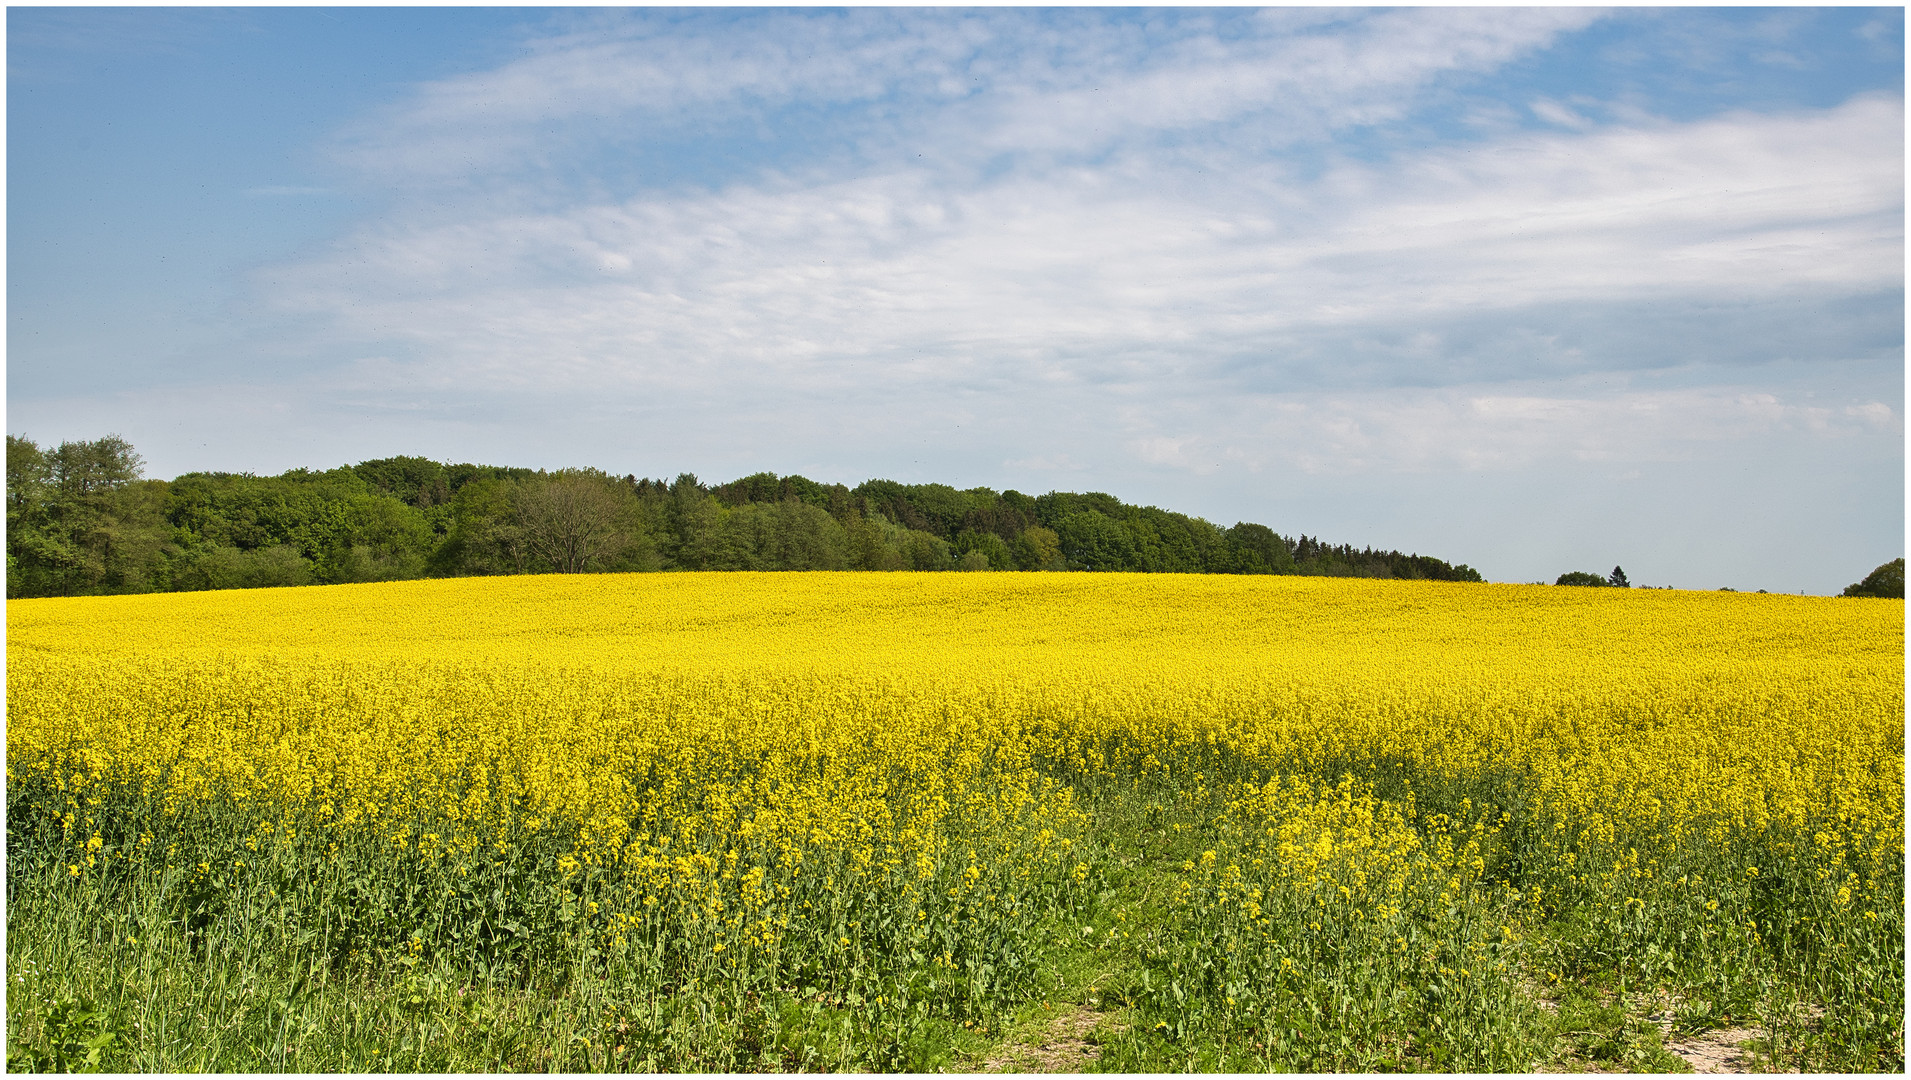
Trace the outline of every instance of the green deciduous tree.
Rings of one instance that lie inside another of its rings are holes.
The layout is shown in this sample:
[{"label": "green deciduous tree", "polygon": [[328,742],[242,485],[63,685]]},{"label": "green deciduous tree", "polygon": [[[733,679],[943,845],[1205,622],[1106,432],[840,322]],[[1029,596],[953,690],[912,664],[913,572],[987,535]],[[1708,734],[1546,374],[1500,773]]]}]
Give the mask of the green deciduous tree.
[{"label": "green deciduous tree", "polygon": [[1899,558],[1877,567],[1861,581],[1847,587],[1841,595],[1848,597],[1905,598],[1904,572],[1906,560]]},{"label": "green deciduous tree", "polygon": [[694,474],[683,473],[669,486],[663,514],[665,529],[660,550],[670,567],[687,570],[713,569],[716,560],[717,528],[723,507],[699,482]]},{"label": "green deciduous tree", "polygon": [[716,541],[708,569],[772,571],[841,570],[847,566],[848,532],[822,508],[790,499],[774,503],[750,503],[723,510],[715,528]]},{"label": "green deciduous tree", "polygon": [[166,587],[169,577],[164,556],[170,549],[168,532],[158,511],[165,498],[165,484],[139,482],[144,462],[125,439],[112,435],[88,442],[66,442],[45,450],[24,436],[8,436],[8,596],[69,595],[103,592],[139,592]]},{"label": "green deciduous tree", "polygon": [[523,573],[528,569],[530,553],[517,522],[514,501],[516,481],[502,478],[483,478],[470,481],[459,488],[449,504],[450,526],[447,535],[431,556],[430,572],[440,575],[473,575]]},{"label": "green deciduous tree", "polygon": [[1038,524],[1024,529],[1011,544],[1011,551],[1018,569],[1029,571],[1066,569],[1066,563],[1061,554],[1060,537],[1052,530]]},{"label": "green deciduous tree", "polygon": [[907,569],[917,571],[941,571],[951,569],[954,563],[949,544],[940,537],[919,530],[905,529],[895,539],[896,549]]},{"label": "green deciduous tree", "polygon": [[958,559],[959,564],[973,554],[979,554],[986,563],[986,569],[1003,571],[1016,569],[1016,561],[1008,543],[992,532],[980,532],[973,529],[964,529],[956,538],[952,546],[952,552]]},{"label": "green deciduous tree", "polygon": [[559,573],[580,573],[601,568],[631,542],[629,517],[624,504],[628,497],[621,483],[592,470],[574,470],[519,484],[514,495],[516,522],[529,553]]},{"label": "green deciduous tree", "polygon": [[1240,522],[1226,532],[1227,565],[1220,568],[1239,573],[1290,573],[1294,568],[1293,547],[1289,542],[1264,525]]},{"label": "green deciduous tree", "polygon": [[1058,522],[1055,531],[1059,537],[1061,551],[1071,569],[1094,571],[1123,571],[1139,569],[1140,559],[1132,535],[1122,524],[1095,510],[1081,510],[1069,514]]},{"label": "green deciduous tree", "polygon": [[873,571],[898,571],[906,568],[906,562],[890,538],[892,534],[901,532],[900,528],[880,516],[872,518],[853,508],[846,515],[845,525],[847,569]]},{"label": "green deciduous tree", "polygon": [[201,548],[180,559],[173,571],[173,587],[180,590],[202,590],[240,588],[296,586],[313,584],[312,566],[293,546],[283,544],[246,551],[228,546],[214,545]]}]

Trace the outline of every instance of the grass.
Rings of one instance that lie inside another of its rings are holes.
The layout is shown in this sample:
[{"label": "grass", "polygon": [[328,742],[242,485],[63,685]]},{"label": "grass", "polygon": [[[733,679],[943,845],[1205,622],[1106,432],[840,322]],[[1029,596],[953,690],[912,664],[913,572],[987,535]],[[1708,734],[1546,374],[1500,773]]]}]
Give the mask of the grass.
[{"label": "grass", "polygon": [[788,987],[746,992],[723,986],[679,986],[668,992],[603,958],[484,972],[452,955],[333,955],[317,942],[232,934],[220,939],[160,890],[51,870],[8,875],[8,1063],[11,1071],[459,1072],[474,1071],[963,1071],[1043,1063],[1038,1054],[1017,1059],[1004,1048],[1038,1047],[1057,1032],[1057,1017],[1095,1013],[1085,1037],[1097,1054],[1069,1061],[1069,1071],[1447,1071],[1488,1066],[1503,1070],[1688,1072],[1686,1062],[1666,1048],[1662,1020],[1681,1033],[1755,1024],[1765,1035],[1750,1051],[1766,1066],[1812,1069],[1902,1067],[1902,1045],[1849,1037],[1812,1015],[1809,980],[1775,970],[1706,981],[1646,956],[1608,956],[1590,922],[1568,917],[1539,922],[1517,948],[1518,965],[1505,976],[1520,992],[1497,1000],[1470,1042],[1440,1028],[1440,1003],[1412,988],[1363,986],[1333,971],[1251,1018],[1211,1009],[1198,1024],[1167,989],[1198,956],[1187,948],[1187,912],[1175,905],[1196,861],[1219,840],[1211,809],[1164,790],[1104,784],[1079,790],[1090,824],[1080,853],[1089,870],[1069,901],[1050,911],[1034,937],[1033,973],[1018,991],[971,1015],[951,1015],[930,999],[875,1004],[861,988]]},{"label": "grass", "polygon": [[1554,983],[1543,1000],[1552,1007],[1541,1034],[1552,1048],[1551,1056],[1537,1064],[1554,1071],[1687,1072],[1692,1070],[1682,1058],[1666,1049],[1662,1031],[1651,1014],[1635,1007],[1617,987],[1613,973],[1605,972],[1594,978]]},{"label": "grass", "polygon": [[9,878],[8,1059],[10,1071],[275,1072],[657,1071],[839,1071],[880,1066],[923,1072],[981,1053],[999,1036],[1002,1027],[927,1018],[912,1026],[871,1024],[854,992],[844,996],[726,994],[722,988],[672,993],[647,992],[614,969],[585,965],[487,977],[449,957],[334,958],[312,949],[253,952],[206,948],[185,920],[150,893],[129,910],[120,892],[48,875]]}]

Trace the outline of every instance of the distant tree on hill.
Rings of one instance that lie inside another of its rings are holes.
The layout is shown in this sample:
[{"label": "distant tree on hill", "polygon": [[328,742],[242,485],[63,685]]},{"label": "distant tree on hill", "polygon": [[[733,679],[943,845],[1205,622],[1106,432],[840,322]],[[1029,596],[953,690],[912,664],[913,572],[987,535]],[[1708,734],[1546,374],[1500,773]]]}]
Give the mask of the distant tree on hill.
[{"label": "distant tree on hill", "polygon": [[244,588],[297,586],[311,584],[313,580],[312,565],[291,545],[276,546],[247,550],[224,546],[203,547],[181,559],[173,570],[172,581],[174,589],[186,591]]},{"label": "distant tree on hill", "polygon": [[725,509],[719,519],[713,559],[706,565],[706,569],[774,571],[807,570],[841,570],[847,567],[848,532],[823,509],[791,497],[775,502],[748,503]]},{"label": "distant tree on hill", "polygon": [[609,569],[620,555],[627,556],[636,548],[638,564],[651,561],[644,557],[650,546],[647,531],[633,513],[628,485],[594,470],[569,470],[517,485],[515,496],[516,521],[526,548],[560,574]]},{"label": "distant tree on hill", "polygon": [[1243,522],[1226,531],[1226,542],[1233,571],[1241,573],[1275,573],[1292,572],[1295,565],[1294,549],[1290,543],[1264,525]]},{"label": "distant tree on hill", "polygon": [[163,515],[168,489],[164,482],[140,480],[144,462],[129,443],[114,434],[89,442],[66,442],[43,450],[26,436],[7,436],[7,595],[12,596],[74,595],[98,592],[142,592],[169,587],[167,555],[173,549]]},{"label": "distant tree on hill", "polygon": [[951,569],[955,562],[948,542],[938,536],[921,530],[905,529],[898,534],[895,543],[907,569],[918,571],[938,571]]},{"label": "distant tree on hill", "polygon": [[1876,568],[1861,581],[1847,587],[1840,595],[1848,597],[1905,598],[1904,576],[1905,560],[1900,558]]},{"label": "distant tree on hill", "polygon": [[362,462],[351,470],[375,489],[398,498],[410,505],[422,509],[442,505],[450,501],[453,489],[449,470],[445,465],[425,458],[402,456]]},{"label": "distant tree on hill", "polygon": [[898,571],[906,568],[906,561],[891,541],[890,533],[900,529],[879,515],[872,519],[853,507],[846,515],[845,528],[848,569],[872,571]]},{"label": "distant tree on hill", "polygon": [[1048,570],[1066,570],[1066,562],[1061,553],[1061,542],[1059,536],[1051,529],[1035,524],[1025,529],[1016,537],[1011,546],[1017,568],[1025,571]]},{"label": "distant tree on hill", "polygon": [[681,473],[668,487],[663,506],[664,532],[663,554],[669,561],[667,565],[684,570],[714,569],[717,526],[723,509],[721,503],[705,489],[693,473]]},{"label": "distant tree on hill", "polygon": [[967,568],[963,561],[970,555],[980,553],[986,561],[988,569],[1000,571],[1017,569],[1016,562],[1009,544],[1004,539],[992,532],[981,532],[971,529],[964,529],[956,538],[951,551],[958,557],[958,565]]},{"label": "distant tree on hill", "polygon": [[1564,585],[1598,587],[1610,587],[1613,583],[1606,578],[1594,573],[1579,571],[1563,573],[1556,581],[1555,585]]},{"label": "distant tree on hill", "polygon": [[1139,557],[1129,531],[1122,528],[1121,524],[1096,510],[1088,509],[1071,513],[1059,521],[1055,530],[1060,539],[1062,552],[1071,569],[1094,571],[1124,571],[1141,569]]},{"label": "distant tree on hill", "polygon": [[1622,568],[1616,565],[1607,579],[1607,584],[1614,587],[1625,588],[1630,587],[1629,582]]}]

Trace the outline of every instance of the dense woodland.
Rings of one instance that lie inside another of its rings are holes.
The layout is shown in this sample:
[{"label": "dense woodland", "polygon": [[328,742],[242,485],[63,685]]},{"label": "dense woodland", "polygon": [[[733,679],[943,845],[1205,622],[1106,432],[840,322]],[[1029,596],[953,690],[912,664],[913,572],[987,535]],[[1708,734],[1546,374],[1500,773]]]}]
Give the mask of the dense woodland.
[{"label": "dense woodland", "polygon": [[143,462],[130,444],[116,436],[43,448],[26,437],[7,436],[7,594],[9,598],[377,581],[425,577],[558,572],[697,570],[1049,570],[1297,574],[1481,581],[1478,571],[1430,557],[1284,537],[1263,525],[1241,522],[1229,528],[1154,507],[1132,506],[1104,493],[1024,493],[875,480],[851,487],[765,472],[713,486],[685,473],[673,481],[613,476],[594,469],[530,470],[395,457],[322,471],[298,469],[273,477],[225,473],[188,473],[170,481],[142,479]]}]

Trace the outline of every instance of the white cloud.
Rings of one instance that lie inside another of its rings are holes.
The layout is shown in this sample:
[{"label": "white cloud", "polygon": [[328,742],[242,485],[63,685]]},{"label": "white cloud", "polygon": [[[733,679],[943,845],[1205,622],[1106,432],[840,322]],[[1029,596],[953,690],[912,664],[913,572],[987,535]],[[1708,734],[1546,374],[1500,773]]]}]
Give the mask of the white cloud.
[{"label": "white cloud", "polygon": [[1654,466],[1739,456],[1750,446],[1780,441],[1860,443],[1889,450],[1889,438],[1902,430],[1902,416],[1877,400],[1834,410],[1792,393],[1783,396],[1749,386],[1599,392],[1586,388],[1526,385],[1260,395],[1178,409],[1125,411],[1131,451],[1139,461],[1206,476],[1231,463],[1250,472],[1296,472],[1313,475],[1515,473],[1587,463]]},{"label": "white cloud", "polygon": [[1541,9],[1387,11],[1351,17],[1333,12],[1157,13],[1144,20],[1077,11],[877,11],[757,13],[745,20],[720,11],[687,18],[592,18],[577,32],[531,41],[523,58],[495,69],[439,80],[343,133],[336,148],[345,162],[382,182],[402,185],[500,179],[556,168],[589,146],[628,145],[801,104],[809,125],[826,125],[829,108],[883,101],[892,121],[875,137],[875,152],[974,163],[996,153],[1091,152],[1123,141],[1260,117],[1257,137],[1287,140],[1399,118],[1410,105],[1412,91],[1443,75],[1484,72],[1598,18],[1591,10]]},{"label": "white cloud", "polygon": [[[1642,355],[1602,352],[1543,329],[1563,305],[1583,310],[1683,301],[1695,312],[1675,333],[1730,337],[1734,331],[1704,305],[1754,305],[1787,296],[1902,290],[1902,102],[1863,96],[1834,109],[1506,138],[1469,147],[1436,149],[1381,165],[1346,163],[1309,182],[1262,162],[1223,182],[1192,177],[1179,159],[1137,152],[1104,171],[1044,167],[977,182],[908,164],[837,179],[772,178],[707,192],[658,194],[537,211],[477,202],[464,220],[397,216],[357,230],[324,259],[271,269],[268,297],[285,311],[321,317],[346,339],[401,342],[417,358],[406,379],[512,390],[530,385],[608,392],[682,392],[728,384],[935,394],[954,386],[1002,389],[1060,382],[1150,386],[1250,371],[1279,383],[1301,355],[1331,357],[1308,377],[1319,381],[1467,381],[1465,349],[1497,350],[1508,365],[1542,361],[1571,371],[1678,363],[1679,340]],[[1487,346],[1467,345],[1464,330],[1496,319],[1535,326]]]},{"label": "white cloud", "polygon": [[1207,127],[1250,116],[1272,115],[1274,138],[1321,135],[1338,128],[1398,119],[1411,108],[1412,90],[1439,76],[1491,69],[1597,17],[1588,11],[1558,8],[1490,11],[1414,9],[1380,13],[1323,27],[1270,19],[1270,34],[1236,42],[1204,37],[1166,48],[1152,47],[1147,61],[1128,71],[1112,61],[1090,66],[1073,77],[1077,85],[1058,91],[1045,86],[1018,89],[982,133],[978,144],[994,149],[1087,149],[1116,142],[1123,135]]},{"label": "white cloud", "polygon": [[[1865,96],[1830,110],[1779,116],[1737,115],[1697,123],[1611,130],[1589,135],[1519,138],[1488,147],[1439,150],[1396,170],[1349,169],[1338,185],[1356,207],[1337,235],[1340,257],[1352,272],[1335,290],[1359,289],[1361,274],[1413,281],[1424,289],[1413,301],[1431,306],[1479,302],[1507,306],[1562,297],[1647,296],[1672,288],[1702,296],[1763,294],[1810,285],[1869,288],[1901,286],[1903,266],[1903,110],[1901,100]],[[1403,300],[1391,290],[1374,298],[1389,306]],[[1349,313],[1369,318],[1372,306]]]},{"label": "white cloud", "polygon": [[1862,421],[1869,427],[1903,434],[1903,417],[1884,402],[1871,401],[1860,405],[1847,406],[1842,410],[1844,415]]},{"label": "white cloud", "polygon": [[1562,104],[1548,99],[1540,99],[1533,102],[1530,107],[1533,114],[1548,123],[1578,131],[1583,131],[1593,126],[1591,121]]}]

